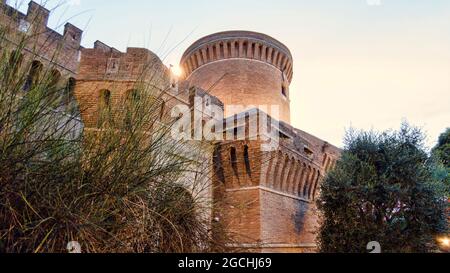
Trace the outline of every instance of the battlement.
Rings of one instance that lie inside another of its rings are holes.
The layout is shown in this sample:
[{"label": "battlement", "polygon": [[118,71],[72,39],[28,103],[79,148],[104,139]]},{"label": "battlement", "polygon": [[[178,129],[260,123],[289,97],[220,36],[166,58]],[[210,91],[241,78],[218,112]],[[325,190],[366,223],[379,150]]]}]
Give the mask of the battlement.
[{"label": "battlement", "polygon": [[14,8],[6,4],[6,0],[2,0],[0,7],[0,25],[5,32],[4,41],[7,49],[12,50],[20,43],[24,43],[24,47],[23,54],[26,60],[31,62],[37,61],[47,66],[53,65],[65,78],[76,77],[80,55],[81,43],[83,31],[70,23],[66,23],[62,34],[54,30],[47,26],[51,11],[33,1],[28,4],[28,10],[25,14]]},{"label": "battlement", "polygon": [[80,47],[83,31],[70,23],[65,24],[63,35],[47,26],[50,14],[50,10],[33,1],[29,2],[27,13],[25,14],[6,4],[6,0],[2,0],[0,7],[0,16],[2,16],[1,21],[4,25],[23,33],[30,35],[34,34],[41,35],[45,35],[52,39],[53,42],[64,42],[65,44],[77,49]]},{"label": "battlement", "polygon": [[[225,133],[244,136],[244,140],[230,140],[228,135],[226,141],[220,144],[220,151],[215,156],[221,168],[216,168],[216,175],[225,185],[226,189],[235,189],[258,186],[269,189],[299,200],[309,202],[315,199],[320,180],[335,164],[340,153],[339,149],[320,139],[296,129],[284,122],[274,123],[266,129],[272,132],[260,132],[261,128],[257,129],[251,126],[266,120],[270,123],[271,117],[259,109],[250,110],[226,119]],[[261,149],[262,145],[267,142],[267,136],[277,143],[277,148],[267,152]],[[260,115],[266,115],[265,119],[261,119]]]},{"label": "battlement", "polygon": [[267,35],[259,33],[246,31],[228,31],[209,35],[197,41],[186,50],[181,60],[181,65],[185,72],[185,77],[188,78],[191,73],[197,69],[209,63],[226,59],[233,59],[237,58],[261,61],[271,65],[277,68],[283,73],[290,83],[293,76],[293,62],[291,53],[287,47],[277,40]]},{"label": "battlement", "polygon": [[156,54],[147,49],[131,47],[127,48],[126,52],[122,52],[100,41],[96,41],[93,48],[86,48],[82,49],[82,57],[80,63],[78,80],[82,81],[97,80],[124,81],[142,81],[160,78],[169,79],[169,71]]},{"label": "battlement", "polygon": [[[180,63],[184,72],[184,79],[190,86],[197,86],[209,91],[223,102],[225,106],[243,106],[246,110],[254,107],[278,105],[280,120],[290,123],[290,91],[289,87],[293,76],[293,63],[292,56],[288,48],[276,39],[264,34],[247,31],[228,31],[210,35],[200,39],[190,46],[185,52]],[[226,107],[225,118],[237,114],[241,111]]]}]

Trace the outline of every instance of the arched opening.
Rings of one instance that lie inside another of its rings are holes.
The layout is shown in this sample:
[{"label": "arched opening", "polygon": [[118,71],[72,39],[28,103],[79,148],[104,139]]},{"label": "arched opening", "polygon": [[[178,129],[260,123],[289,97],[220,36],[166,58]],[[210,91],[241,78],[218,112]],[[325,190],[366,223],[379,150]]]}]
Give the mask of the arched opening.
[{"label": "arched opening", "polygon": [[130,129],[133,122],[133,117],[136,112],[137,114],[137,108],[141,99],[139,91],[135,89],[131,89],[126,92],[126,105],[125,122],[125,126]]},{"label": "arched opening", "polygon": [[271,57],[270,56],[270,61],[273,65],[274,64],[275,54],[276,53],[275,50],[272,50]]},{"label": "arched opening", "polygon": [[308,197],[308,193],[309,189],[315,178],[315,170],[313,168],[309,167],[308,166],[308,171],[309,175],[307,176],[305,184],[302,192],[302,196],[307,198]]},{"label": "arched opening", "polygon": [[224,46],[223,41],[221,44],[220,42],[219,58],[224,58],[225,54]]},{"label": "arched opening", "polygon": [[165,249],[169,252],[192,252],[196,244],[195,230],[193,230],[193,227],[198,226],[196,208],[196,204],[197,202],[191,192],[181,185],[167,185],[166,183],[162,183],[162,185],[158,186],[155,190],[154,198],[151,198],[151,206],[154,210],[155,214],[160,216],[161,220],[157,222],[161,230],[154,236],[157,236],[157,241],[161,249]]},{"label": "arched opening", "polygon": [[14,77],[16,76],[22,64],[23,60],[23,55],[20,51],[16,50],[14,50],[11,54],[9,60],[9,64],[10,66],[8,70],[9,71],[11,72],[10,76]]},{"label": "arched opening", "polygon": [[252,58],[255,58],[256,46],[257,46],[256,43],[252,43],[251,50],[252,48],[251,56],[248,57]]},{"label": "arched opening", "polygon": [[234,57],[239,57],[239,44],[236,40],[234,43]]},{"label": "arched opening", "polygon": [[248,53],[248,44],[249,43],[245,42],[243,44],[243,57],[246,57]]},{"label": "arched opening", "polygon": [[289,169],[285,177],[281,190],[285,192],[289,192],[291,187],[292,182],[291,184],[292,177],[295,173],[295,170],[297,166],[295,163],[295,158],[290,158],[289,165]]},{"label": "arched opening", "polygon": [[298,190],[297,194],[299,195],[297,196],[302,196],[303,194],[303,190],[310,174],[310,167],[305,164],[303,164],[303,169],[302,173]]},{"label": "arched opening", "polygon": [[100,91],[100,101],[99,106],[100,110],[106,110],[110,108],[111,104],[111,91],[105,89]]},{"label": "arched opening", "polygon": [[227,53],[229,58],[232,57],[231,44],[230,42],[227,42],[227,49],[228,53]]},{"label": "arched opening", "polygon": [[76,84],[76,82],[75,78],[71,77],[70,77],[67,82],[66,87],[65,89],[67,94],[73,95],[74,93],[75,88]]},{"label": "arched opening", "polygon": [[198,68],[198,62],[196,56],[197,55],[193,55],[191,58],[191,62],[193,63],[193,69],[191,70],[196,70],[194,69]]},{"label": "arched opening", "polygon": [[58,70],[54,69],[53,68],[50,72],[49,79],[49,87],[52,88],[56,87],[59,82],[61,78],[61,74]]},{"label": "arched opening", "polygon": [[286,154],[284,157],[278,178],[278,180],[275,187],[276,190],[282,190],[284,178],[286,174],[286,172],[289,166],[289,160],[290,160],[288,155]]},{"label": "arched opening", "polygon": [[263,51],[263,45],[261,44],[259,44],[259,59],[261,60],[262,59]]},{"label": "arched opening", "polygon": [[104,89],[99,92],[98,115],[97,126],[100,127],[103,125],[106,120],[108,120],[111,108],[111,91]]},{"label": "arched opening", "polygon": [[126,94],[127,103],[134,105],[138,104],[141,98],[140,96],[140,92],[138,90],[132,89],[127,91]]},{"label": "arched opening", "polygon": [[28,91],[37,84],[38,81],[43,67],[42,63],[39,61],[36,60],[32,62],[32,63],[28,74],[24,85],[24,90],[27,91]]},{"label": "arched opening", "polygon": [[214,173],[219,181],[222,183],[225,183],[225,178],[224,171],[222,163],[221,152],[221,146],[219,145],[218,144],[214,150],[213,159],[213,163]]},{"label": "arched opening", "polygon": [[319,183],[321,178],[321,174],[320,171],[317,171],[317,177],[313,187],[312,190],[311,194],[310,199],[314,200],[316,198],[318,189],[319,187]]},{"label": "arched opening", "polygon": [[68,80],[64,89],[63,99],[62,104],[68,109],[66,109],[70,114],[74,114],[78,111],[74,93],[75,91],[76,82],[75,78],[71,77]]},{"label": "arched opening", "polygon": [[212,45],[213,55],[213,60],[217,60],[218,58],[217,48],[216,45]]},{"label": "arched opening", "polygon": [[209,47],[206,47],[206,61],[209,62],[211,61],[209,60],[213,58],[209,55],[211,54],[210,51]]}]

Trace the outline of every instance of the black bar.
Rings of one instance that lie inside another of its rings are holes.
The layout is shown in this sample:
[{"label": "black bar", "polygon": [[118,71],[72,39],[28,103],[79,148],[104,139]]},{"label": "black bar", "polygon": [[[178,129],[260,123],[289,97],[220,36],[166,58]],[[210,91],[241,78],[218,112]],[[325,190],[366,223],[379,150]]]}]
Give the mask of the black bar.
[{"label": "black bar", "polygon": [[71,254],[57,255],[50,254],[22,255],[16,254],[12,255],[4,254],[0,256],[0,269],[11,268],[15,270],[11,271],[0,270],[0,272],[78,272],[82,273],[87,272],[137,272],[141,273],[152,272],[180,272],[184,273],[219,272],[233,273],[242,272],[297,272],[331,270],[335,272],[347,272],[351,271],[360,272],[375,271],[380,273],[385,272],[404,272],[408,269],[415,270],[425,265],[428,272],[444,270],[449,264],[450,258],[449,254],[306,254],[178,254],[174,255],[168,254],[132,254],[128,255],[114,254],[109,255],[85,254]]}]

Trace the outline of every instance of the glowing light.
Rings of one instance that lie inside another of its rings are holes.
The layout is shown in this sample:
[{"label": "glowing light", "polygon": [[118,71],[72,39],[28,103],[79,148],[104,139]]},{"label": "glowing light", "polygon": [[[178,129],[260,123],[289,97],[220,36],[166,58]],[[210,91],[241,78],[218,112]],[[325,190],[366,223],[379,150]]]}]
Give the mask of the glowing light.
[{"label": "glowing light", "polygon": [[171,66],[171,70],[174,75],[178,77],[182,76],[183,75],[183,71],[181,67],[177,65],[173,66]]},{"label": "glowing light", "polygon": [[440,237],[442,238],[438,238],[438,242],[444,247],[446,248],[450,247],[450,238],[448,237]]}]

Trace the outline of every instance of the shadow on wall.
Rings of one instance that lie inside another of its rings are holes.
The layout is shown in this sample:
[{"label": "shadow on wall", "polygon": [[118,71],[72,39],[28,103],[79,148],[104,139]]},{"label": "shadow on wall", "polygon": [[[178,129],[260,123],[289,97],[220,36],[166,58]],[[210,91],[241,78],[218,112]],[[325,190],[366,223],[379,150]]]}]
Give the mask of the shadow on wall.
[{"label": "shadow on wall", "polygon": [[308,204],[302,204],[300,207],[299,205],[294,215],[293,216],[293,220],[295,224],[295,229],[296,233],[301,234],[302,231],[304,230],[305,222],[306,215],[310,205]]}]

